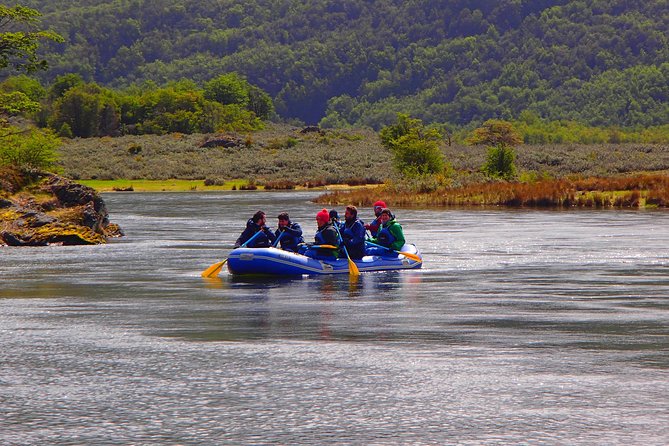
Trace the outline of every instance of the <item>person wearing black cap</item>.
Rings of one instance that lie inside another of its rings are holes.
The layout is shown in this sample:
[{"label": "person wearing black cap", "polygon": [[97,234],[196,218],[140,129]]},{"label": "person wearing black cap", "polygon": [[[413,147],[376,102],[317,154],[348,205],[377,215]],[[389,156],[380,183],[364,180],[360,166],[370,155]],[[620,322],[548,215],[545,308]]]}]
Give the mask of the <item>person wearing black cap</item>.
[{"label": "person wearing black cap", "polygon": [[241,246],[250,239],[261,230],[263,233],[254,238],[247,246],[248,248],[261,247],[267,247],[271,246],[275,239],[274,233],[265,225],[266,221],[266,214],[262,211],[257,211],[247,222],[246,227],[239,237],[236,241],[234,247],[237,248]]},{"label": "person wearing black cap", "polygon": [[343,229],[343,223],[340,221],[338,213],[335,209],[331,209],[329,212],[330,220],[334,226],[335,225],[340,231]]},{"label": "person wearing black cap", "polygon": [[[370,240],[372,243],[377,244],[395,251],[401,251],[401,250],[405,243],[405,239],[401,225],[396,221],[390,209],[384,208],[381,212],[379,219],[381,225],[376,237]],[[388,255],[390,251],[375,247],[367,247],[367,255]]]},{"label": "person wearing black cap", "polygon": [[278,229],[276,230],[275,235],[278,239],[280,237],[279,242],[282,250],[297,252],[299,243],[304,243],[303,234],[300,224],[291,221],[287,212],[283,212],[278,215]]}]

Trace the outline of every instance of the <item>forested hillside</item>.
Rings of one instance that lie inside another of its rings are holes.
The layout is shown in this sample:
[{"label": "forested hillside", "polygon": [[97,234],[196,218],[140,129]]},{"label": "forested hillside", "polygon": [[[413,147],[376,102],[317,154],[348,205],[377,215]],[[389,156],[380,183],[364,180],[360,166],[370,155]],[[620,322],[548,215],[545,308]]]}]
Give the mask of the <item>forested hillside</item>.
[{"label": "forested hillside", "polygon": [[665,0],[498,0],[420,0],[414,1],[302,0],[26,0],[19,3],[43,12],[43,25],[61,34],[67,42],[46,44],[42,49],[51,67],[40,75],[45,83],[65,73],[78,73],[86,80],[117,88],[151,79],[157,83],[187,78],[201,83],[233,70],[270,94],[281,117],[332,126],[366,125],[378,128],[394,120],[398,111],[455,128],[492,118],[517,119],[522,115],[552,120],[569,119],[595,126],[641,127],[669,123],[669,2]]}]

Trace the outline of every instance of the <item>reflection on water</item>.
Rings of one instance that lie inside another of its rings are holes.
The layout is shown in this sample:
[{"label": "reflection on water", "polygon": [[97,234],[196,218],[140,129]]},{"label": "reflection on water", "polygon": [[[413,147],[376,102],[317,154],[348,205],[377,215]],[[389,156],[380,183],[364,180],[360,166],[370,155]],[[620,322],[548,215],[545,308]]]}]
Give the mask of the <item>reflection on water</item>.
[{"label": "reflection on water", "polygon": [[199,272],[228,255],[247,218],[260,208],[273,217],[286,209],[311,237],[316,206],[309,201],[313,192],[115,194],[105,197],[113,218],[129,235],[102,247],[0,248],[0,444],[667,444],[669,416],[665,409],[669,392],[669,214],[663,211],[620,211],[396,210],[408,239],[421,248],[426,262],[422,270],[365,273],[352,282],[347,275],[289,278],[237,278],[224,271],[218,278],[202,279]]}]

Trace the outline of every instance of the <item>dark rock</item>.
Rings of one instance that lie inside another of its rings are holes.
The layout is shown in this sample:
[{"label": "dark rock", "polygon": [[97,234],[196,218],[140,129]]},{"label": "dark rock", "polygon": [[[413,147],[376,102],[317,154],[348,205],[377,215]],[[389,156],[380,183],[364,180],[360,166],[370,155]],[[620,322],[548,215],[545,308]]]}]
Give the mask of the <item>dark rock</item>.
[{"label": "dark rock", "polygon": [[1,198],[0,199],[0,208],[8,208],[13,206],[13,204],[11,201]]},{"label": "dark rock", "polygon": [[243,141],[239,138],[237,138],[230,136],[221,136],[217,137],[214,137],[207,140],[199,146],[202,148],[220,147],[229,148],[239,147],[244,145]]},{"label": "dark rock", "polygon": [[[51,244],[74,245],[105,243],[109,237],[119,237],[123,235],[121,228],[109,222],[108,214],[104,201],[95,190],[54,174],[42,173],[31,179],[33,183],[40,179],[39,188],[39,201],[25,189],[12,197],[12,202],[3,198],[1,204],[10,209],[0,213],[1,221],[0,245],[23,246],[43,246]],[[53,198],[44,199],[43,192],[50,193]],[[35,192],[35,186],[31,187],[30,192]],[[52,214],[48,211],[57,211]]]},{"label": "dark rock", "polygon": [[303,134],[310,133],[317,133],[322,134],[324,133],[322,129],[319,128],[321,127],[315,126],[306,126],[299,132]]}]

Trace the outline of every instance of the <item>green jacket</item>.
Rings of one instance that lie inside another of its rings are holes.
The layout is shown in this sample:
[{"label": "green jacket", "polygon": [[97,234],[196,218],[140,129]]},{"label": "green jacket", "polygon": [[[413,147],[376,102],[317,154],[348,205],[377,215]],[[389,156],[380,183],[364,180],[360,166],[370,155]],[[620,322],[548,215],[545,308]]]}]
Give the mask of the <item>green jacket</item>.
[{"label": "green jacket", "polygon": [[380,227],[376,237],[371,240],[372,242],[392,249],[398,251],[405,245],[405,239],[401,225],[394,219],[392,219]]}]

